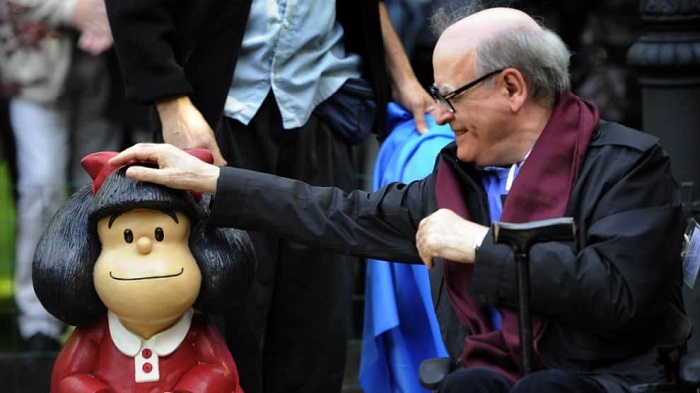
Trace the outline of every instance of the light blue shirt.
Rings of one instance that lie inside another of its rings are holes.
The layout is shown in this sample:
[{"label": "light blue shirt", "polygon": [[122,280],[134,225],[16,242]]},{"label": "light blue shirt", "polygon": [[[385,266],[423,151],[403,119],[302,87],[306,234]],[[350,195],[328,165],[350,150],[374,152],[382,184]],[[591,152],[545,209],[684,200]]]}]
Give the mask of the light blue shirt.
[{"label": "light blue shirt", "polygon": [[487,194],[491,223],[499,220],[502,213],[503,205],[502,197],[508,194],[514,180],[520,170],[521,164],[514,164],[509,167],[478,167],[482,174],[482,182]]},{"label": "light blue shirt", "polygon": [[358,55],[346,53],[343,44],[343,29],[336,19],[335,2],[326,0],[253,0],[235,72],[224,110],[224,114],[247,125],[259,109],[271,89],[274,95],[282,117],[284,129],[296,128],[305,125],[316,106],[335,93],[349,77],[359,77],[361,60]]},{"label": "light blue shirt", "polygon": [[[503,205],[502,197],[508,194],[513,182],[519,171],[522,163],[518,164],[514,164],[510,167],[482,167],[476,168],[482,172],[482,182],[487,194],[491,224],[495,221],[499,221],[502,213]],[[489,311],[491,312],[492,326],[494,330],[500,330],[502,322],[501,314],[496,307],[491,307]]]}]

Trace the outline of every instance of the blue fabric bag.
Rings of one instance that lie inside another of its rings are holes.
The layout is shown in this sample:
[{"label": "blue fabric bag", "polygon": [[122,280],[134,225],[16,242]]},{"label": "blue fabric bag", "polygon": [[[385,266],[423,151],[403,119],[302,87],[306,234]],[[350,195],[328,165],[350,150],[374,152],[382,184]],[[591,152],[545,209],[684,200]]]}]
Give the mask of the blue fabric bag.
[{"label": "blue fabric bag", "polygon": [[356,145],[366,140],[371,133],[376,117],[377,106],[371,85],[367,80],[359,78],[349,78],[336,93],[317,106],[314,113],[330,125],[337,135],[350,145]]}]

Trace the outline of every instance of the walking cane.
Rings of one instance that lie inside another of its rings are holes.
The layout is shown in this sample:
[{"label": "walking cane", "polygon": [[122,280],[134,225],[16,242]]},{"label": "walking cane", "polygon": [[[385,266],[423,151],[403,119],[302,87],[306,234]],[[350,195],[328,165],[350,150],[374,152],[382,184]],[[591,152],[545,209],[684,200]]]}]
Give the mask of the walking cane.
[{"label": "walking cane", "polygon": [[535,243],[547,241],[568,241],[573,240],[575,233],[575,226],[572,218],[567,217],[520,223],[493,222],[493,238],[495,243],[507,244],[513,249],[516,265],[516,276],[518,289],[519,325],[519,338],[521,347],[522,363],[522,375],[528,374],[532,370],[533,352],[532,320],[530,310],[530,280],[528,255],[530,247]]}]

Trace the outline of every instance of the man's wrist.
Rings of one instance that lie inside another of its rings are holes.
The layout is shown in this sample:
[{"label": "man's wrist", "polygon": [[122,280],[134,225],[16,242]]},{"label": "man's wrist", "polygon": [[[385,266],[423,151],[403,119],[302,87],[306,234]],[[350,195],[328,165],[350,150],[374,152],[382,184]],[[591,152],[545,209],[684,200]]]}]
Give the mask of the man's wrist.
[{"label": "man's wrist", "polygon": [[220,167],[212,165],[208,166],[205,174],[200,178],[202,182],[201,187],[203,191],[212,195],[216,194],[218,186],[218,183],[221,173]]},{"label": "man's wrist", "polygon": [[189,97],[185,95],[180,96],[174,96],[161,99],[156,101],[155,105],[160,117],[162,118],[180,110],[183,106],[187,106],[192,105]]}]

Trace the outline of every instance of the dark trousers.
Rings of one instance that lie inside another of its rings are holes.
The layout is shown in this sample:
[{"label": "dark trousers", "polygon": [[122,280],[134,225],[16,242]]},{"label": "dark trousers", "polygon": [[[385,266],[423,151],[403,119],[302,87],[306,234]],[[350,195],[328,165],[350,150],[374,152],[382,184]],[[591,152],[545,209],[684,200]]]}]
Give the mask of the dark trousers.
[{"label": "dark trousers", "polygon": [[[311,248],[260,233],[250,232],[258,259],[256,278],[245,300],[224,318],[225,337],[240,373],[242,387],[246,393],[299,392],[335,393],[341,391],[345,362],[351,300],[351,288],[354,265],[351,258]],[[280,114],[270,94],[250,124],[246,126],[232,119],[225,119],[217,131],[217,139],[228,165],[261,171],[304,181],[315,185],[338,186],[347,190],[356,188],[355,174],[352,163],[350,147],[335,136],[329,126],[314,116],[301,128],[283,131]]]},{"label": "dark trousers", "polygon": [[439,389],[439,393],[538,393],[542,392],[553,393],[604,393],[605,391],[597,382],[590,378],[573,374],[558,370],[544,370],[531,373],[521,379],[514,385],[497,372],[491,370],[479,368],[460,368],[446,377]]}]

